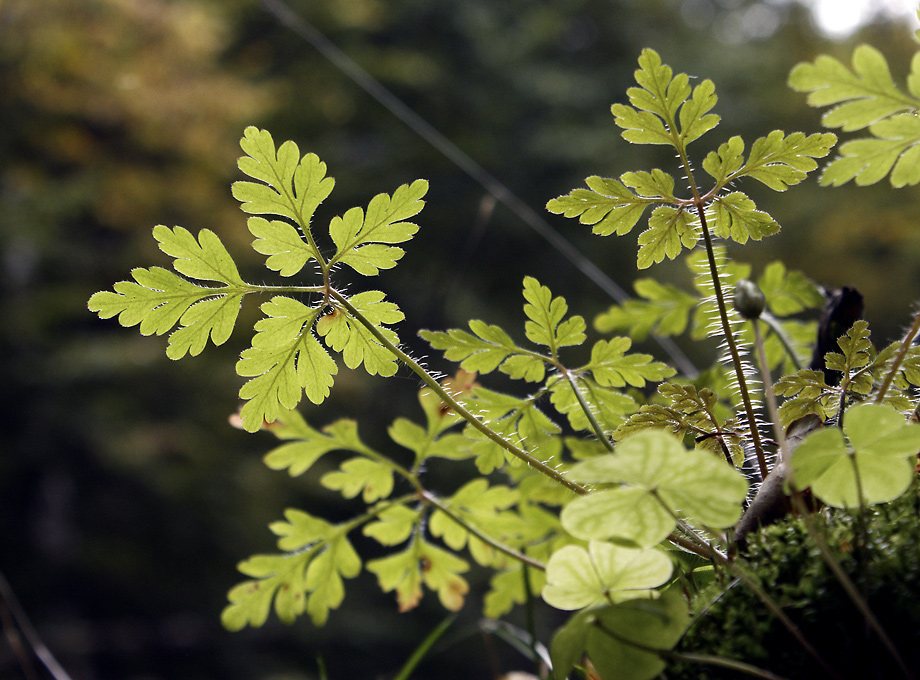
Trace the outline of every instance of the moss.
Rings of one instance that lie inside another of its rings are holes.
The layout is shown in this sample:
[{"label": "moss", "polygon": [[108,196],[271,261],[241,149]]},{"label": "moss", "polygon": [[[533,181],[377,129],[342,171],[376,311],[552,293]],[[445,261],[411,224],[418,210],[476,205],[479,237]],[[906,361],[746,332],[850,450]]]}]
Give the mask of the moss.
[{"label": "moss", "polygon": [[[751,536],[743,563],[830,664],[845,678],[888,678],[901,676],[874,634],[867,633],[865,623],[827,567],[800,520],[792,519],[763,529]],[[920,482],[915,482],[910,491],[895,501],[871,508],[866,514],[868,540],[864,549],[858,548],[858,520],[853,512],[827,509],[818,515],[826,540],[852,580],[868,595],[869,604],[911,668],[920,672]],[[748,588],[739,583],[722,592],[703,592],[693,600],[694,609],[704,611],[682,641],[678,651],[714,654],[744,661],[789,678],[824,678],[820,667]],[[698,680],[749,677],[713,666],[673,664],[666,677]],[[704,609],[717,596],[715,603]]]}]

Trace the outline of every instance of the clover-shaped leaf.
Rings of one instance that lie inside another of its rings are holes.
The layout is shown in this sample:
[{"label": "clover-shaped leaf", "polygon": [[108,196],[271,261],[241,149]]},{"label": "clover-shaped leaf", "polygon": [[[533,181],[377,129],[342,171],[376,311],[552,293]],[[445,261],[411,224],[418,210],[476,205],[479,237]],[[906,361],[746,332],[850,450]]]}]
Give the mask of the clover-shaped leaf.
[{"label": "clover-shaped leaf", "polygon": [[688,624],[688,609],[683,594],[671,588],[656,599],[633,599],[603,608],[587,610],[576,614],[554,636],[550,650],[553,663],[553,677],[557,680],[564,680],[583,656],[587,655],[600,677],[621,680],[649,680],[659,675],[666,665],[656,650],[666,651],[672,649],[682,636]]},{"label": "clover-shaped leaf", "polygon": [[644,546],[654,545],[664,539],[676,526],[675,513],[712,528],[730,527],[740,516],[741,503],[747,492],[747,482],[739,472],[708,452],[697,450],[688,451],[674,435],[657,429],[631,434],[619,443],[614,453],[579,463],[570,472],[571,479],[585,483],[612,483],[623,485],[578,498],[565,507],[561,516],[563,526],[575,536],[588,539],[607,539]]},{"label": "clover-shaped leaf", "polygon": [[634,549],[616,546],[607,542],[591,541],[587,550],[579,546],[567,545],[554,553],[547,564],[546,573],[547,582],[542,591],[543,600],[557,609],[572,610],[649,595],[651,589],[662,584],[672,575],[672,563],[662,551],[651,549]]},{"label": "clover-shaped leaf", "polygon": [[811,487],[813,493],[829,505],[837,507],[854,507],[860,503],[860,490],[863,502],[869,504],[882,503],[899,497],[909,486],[913,469],[912,458],[920,449],[920,425],[907,423],[902,415],[890,406],[878,404],[862,404],[845,411],[843,432],[837,428],[826,428],[813,433],[796,450],[792,458],[795,483],[800,488]]}]

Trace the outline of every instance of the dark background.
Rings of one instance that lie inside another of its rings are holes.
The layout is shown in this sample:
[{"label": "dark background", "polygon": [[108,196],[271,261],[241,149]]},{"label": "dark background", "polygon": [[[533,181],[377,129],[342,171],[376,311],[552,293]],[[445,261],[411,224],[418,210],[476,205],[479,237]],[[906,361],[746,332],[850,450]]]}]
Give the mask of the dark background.
[{"label": "dark background", "polygon": [[[418,232],[401,264],[375,282],[408,314],[399,334],[417,354],[425,351],[415,331],[463,326],[470,317],[501,324],[520,338],[522,277],[532,273],[589,320],[612,301],[505,207],[488,210],[488,193],[254,0],[8,0],[0,4],[0,409],[0,567],[43,639],[74,680],[155,679],[299,680],[318,677],[320,655],[331,679],[391,677],[444,612],[429,592],[416,613],[399,614],[368,573],[348,582],[346,601],[322,630],[305,621],[230,634],[218,619],[240,559],[275,548],[266,525],[294,506],[334,519],[349,507],[308,477],[293,479],[265,468],[260,458],[274,443],[268,434],[246,435],[227,424],[238,405],[234,359],[248,343],[257,305],[245,304],[236,335],[226,345],[176,363],[164,357],[165,338],[147,338],[86,311],[89,295],[127,277],[131,267],[169,264],[149,233],[156,223],[214,230],[223,238],[249,280],[271,282],[230,191],[243,128],[252,123],[321,156],[338,182],[314,224],[421,176],[432,182]],[[642,47],[654,47],[675,70],[715,80],[723,124],[694,145],[701,156],[736,133],[750,142],[774,129],[819,131],[819,115],[785,85],[789,69],[824,52],[848,61],[854,44],[865,41],[882,47],[900,84],[916,46],[906,25],[877,22],[839,43],[821,36],[799,5],[741,0],[579,0],[548,2],[513,0],[292,0],[292,8],[533,208],[626,290],[635,276],[635,235],[601,241],[580,224],[542,211],[547,200],[581,185],[585,176],[673,166],[668,153],[623,142],[608,110],[623,99]],[[920,292],[920,254],[914,188],[819,189],[812,179],[781,196],[752,185],[743,187],[784,226],[780,235],[746,246],[741,257],[759,270],[777,257],[824,285],[854,285],[862,291],[875,338],[887,341],[899,335]],[[421,417],[414,398],[419,383],[404,371],[387,383],[342,369],[327,405],[303,409],[315,427],[342,416],[358,418],[365,441],[386,448],[385,428],[396,416]],[[500,642],[475,631],[481,605],[474,593],[448,638],[417,672],[416,678],[487,678],[530,666]],[[5,641],[0,643],[0,678],[26,678]],[[666,262],[642,274],[688,284],[683,265]],[[682,344],[699,366],[712,361],[713,347]],[[541,609],[540,624],[546,634],[554,620]],[[484,577],[472,574],[473,593]]]}]

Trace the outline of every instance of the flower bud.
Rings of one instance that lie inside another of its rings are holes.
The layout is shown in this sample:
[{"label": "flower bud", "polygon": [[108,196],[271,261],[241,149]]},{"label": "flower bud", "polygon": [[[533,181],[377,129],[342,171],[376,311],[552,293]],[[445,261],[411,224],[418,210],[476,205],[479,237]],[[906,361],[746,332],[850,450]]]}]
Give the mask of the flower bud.
[{"label": "flower bud", "polygon": [[742,279],[737,282],[734,291],[733,302],[735,310],[743,317],[747,319],[756,319],[761,315],[765,308],[765,298],[763,293],[755,283],[746,279]]}]

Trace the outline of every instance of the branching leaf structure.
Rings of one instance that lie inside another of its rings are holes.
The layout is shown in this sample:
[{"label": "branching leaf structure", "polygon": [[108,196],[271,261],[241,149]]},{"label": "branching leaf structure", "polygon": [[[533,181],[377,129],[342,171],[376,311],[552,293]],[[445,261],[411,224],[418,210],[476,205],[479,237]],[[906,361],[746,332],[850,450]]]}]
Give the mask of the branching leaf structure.
[{"label": "branching leaf structure", "polygon": [[867,128],[872,137],[848,141],[840,146],[840,156],[827,165],[821,177],[821,185],[839,186],[851,180],[860,185],[874,184],[890,174],[890,183],[895,187],[917,184],[920,180],[920,125],[916,114],[920,107],[920,52],[913,58],[905,92],[898,88],[893,80],[885,57],[874,46],[859,45],[852,54],[852,70],[833,57],[821,55],[814,62],[798,64],[790,73],[789,84],[795,90],[809,93],[807,102],[814,107],[835,106],[822,116],[824,126],[850,132]]},{"label": "branching leaf structure", "polygon": [[[415,233],[428,182],[417,179],[330,219],[327,231],[315,228],[316,212],[335,186],[319,158],[252,126],[244,132],[239,169],[251,179],[232,186],[266,267],[286,279],[283,285],[247,284],[216,233],[158,226],[152,233],[174,268],[145,268],[88,301],[90,310],[147,334],[169,334],[167,355],[174,360],[228,340],[246,295],[262,296],[251,342],[235,365],[243,383],[238,423],[247,431],[268,430],[282,441],[264,457],[267,467],[298,477],[313,469],[320,485],[363,507],[352,519],[334,522],[291,508],[272,526],[280,553],[254,556],[238,565],[247,580],[232,589],[221,620],[229,630],[263,625],[272,611],[286,624],[305,614],[318,626],[343,602],[346,581],[366,569],[405,612],[419,604],[427,587],[449,611],[461,609],[470,587],[464,575],[474,566],[492,571],[484,612],[500,617],[538,592],[550,607],[576,612],[552,639],[553,674],[561,680],[586,657],[598,677],[648,680],[660,674],[689,621],[681,562],[744,576],[730,538],[748,498],[749,483],[739,469],[753,458],[768,479],[766,446],[783,452],[782,431],[765,444],[742,357],[745,346],[763,340],[763,379],[775,413],[770,372],[781,366],[787,373],[775,384],[783,426],[809,413],[838,421],[803,440],[790,461],[796,490],[808,487],[827,505],[858,508],[895,498],[908,487],[920,442],[920,425],[905,422],[911,386],[920,386],[920,353],[911,336],[875,354],[866,322],[858,321],[825,357],[827,368],[842,373],[840,386],[829,386],[821,371],[795,370],[815,336],[815,325],[790,317],[822,306],[824,297],[806,277],[774,261],[757,278],[763,298],[755,315],[738,314],[725,304],[726,290],[752,274],[751,266],[730,260],[718,239],[742,244],[778,233],[780,225],[735,186],[748,177],[779,193],[803,181],[836,142],[835,135],[771,132],[749,145],[734,136],[700,158],[711,187],[699,185],[688,148],[719,123],[713,82],[674,73],[653,50],[643,50],[628,99],[610,109],[627,142],[671,146],[688,184],[681,196],[672,175],[659,169],[586,179],[587,186],[548,202],[550,212],[577,218],[600,235],[626,235],[648,214],[648,225],[637,238],[639,269],[685,254],[694,279],[692,293],[645,277],[634,284],[638,296],[597,316],[595,329],[614,335],[588,343],[584,317],[569,314],[568,302],[530,275],[523,280],[522,331],[474,319],[467,330],[421,331],[420,336],[461,370],[441,382],[401,348],[394,326],[404,320],[401,309],[373,287],[346,294],[333,282],[338,269],[370,277],[397,264]],[[876,139],[845,146],[821,179],[826,184],[873,182],[890,171],[895,184],[920,182],[916,101],[920,101],[920,58],[915,60],[905,96],[894,87],[881,54],[859,47],[852,71],[827,57],[796,68],[791,79],[816,105],[841,104],[824,122],[848,130],[868,127]],[[395,450],[362,442],[356,422],[343,417],[317,429],[295,410],[304,398],[317,405],[326,401],[340,368],[344,366],[388,378],[403,364],[421,380],[422,422],[397,417],[386,430]],[[632,346],[650,335],[677,335],[688,331],[694,339],[720,334],[731,369],[718,365],[696,377],[665,382],[677,371]],[[428,470],[444,462],[478,470],[441,493]],[[527,387],[524,396],[482,386],[479,378],[497,371]],[[358,530],[381,548],[365,565],[350,541]]]},{"label": "branching leaf structure", "polygon": [[593,177],[586,179],[588,189],[578,189],[547,203],[549,212],[579,218],[580,223],[593,225],[593,232],[603,236],[629,234],[649,207],[653,207],[647,230],[639,236],[638,267],[644,269],[667,258],[674,259],[683,249],[692,249],[702,237],[701,215],[706,215],[713,234],[742,243],[779,232],[779,225],[767,214],[758,210],[750,198],[738,191],[725,193],[726,188],[742,177],[752,177],[778,192],[800,182],[818,165],[814,159],[826,156],[837,139],[829,133],[806,136],[800,132],[787,135],[777,130],[755,141],[745,159],[743,139],[735,136],[705,157],[702,168],[715,180],[715,185],[704,193],[696,184],[689,165],[687,146],[717,125],[720,117],[710,112],[718,100],[712,82],[706,79],[692,89],[687,74],[674,74],[653,50],[645,49],[640,57],[635,79],[640,86],[628,89],[629,104],[613,104],[612,112],[625,140],[641,144],[666,144],[674,147],[691,182],[691,197],[676,197],[674,178],[661,170],[624,173],[618,180]]}]

